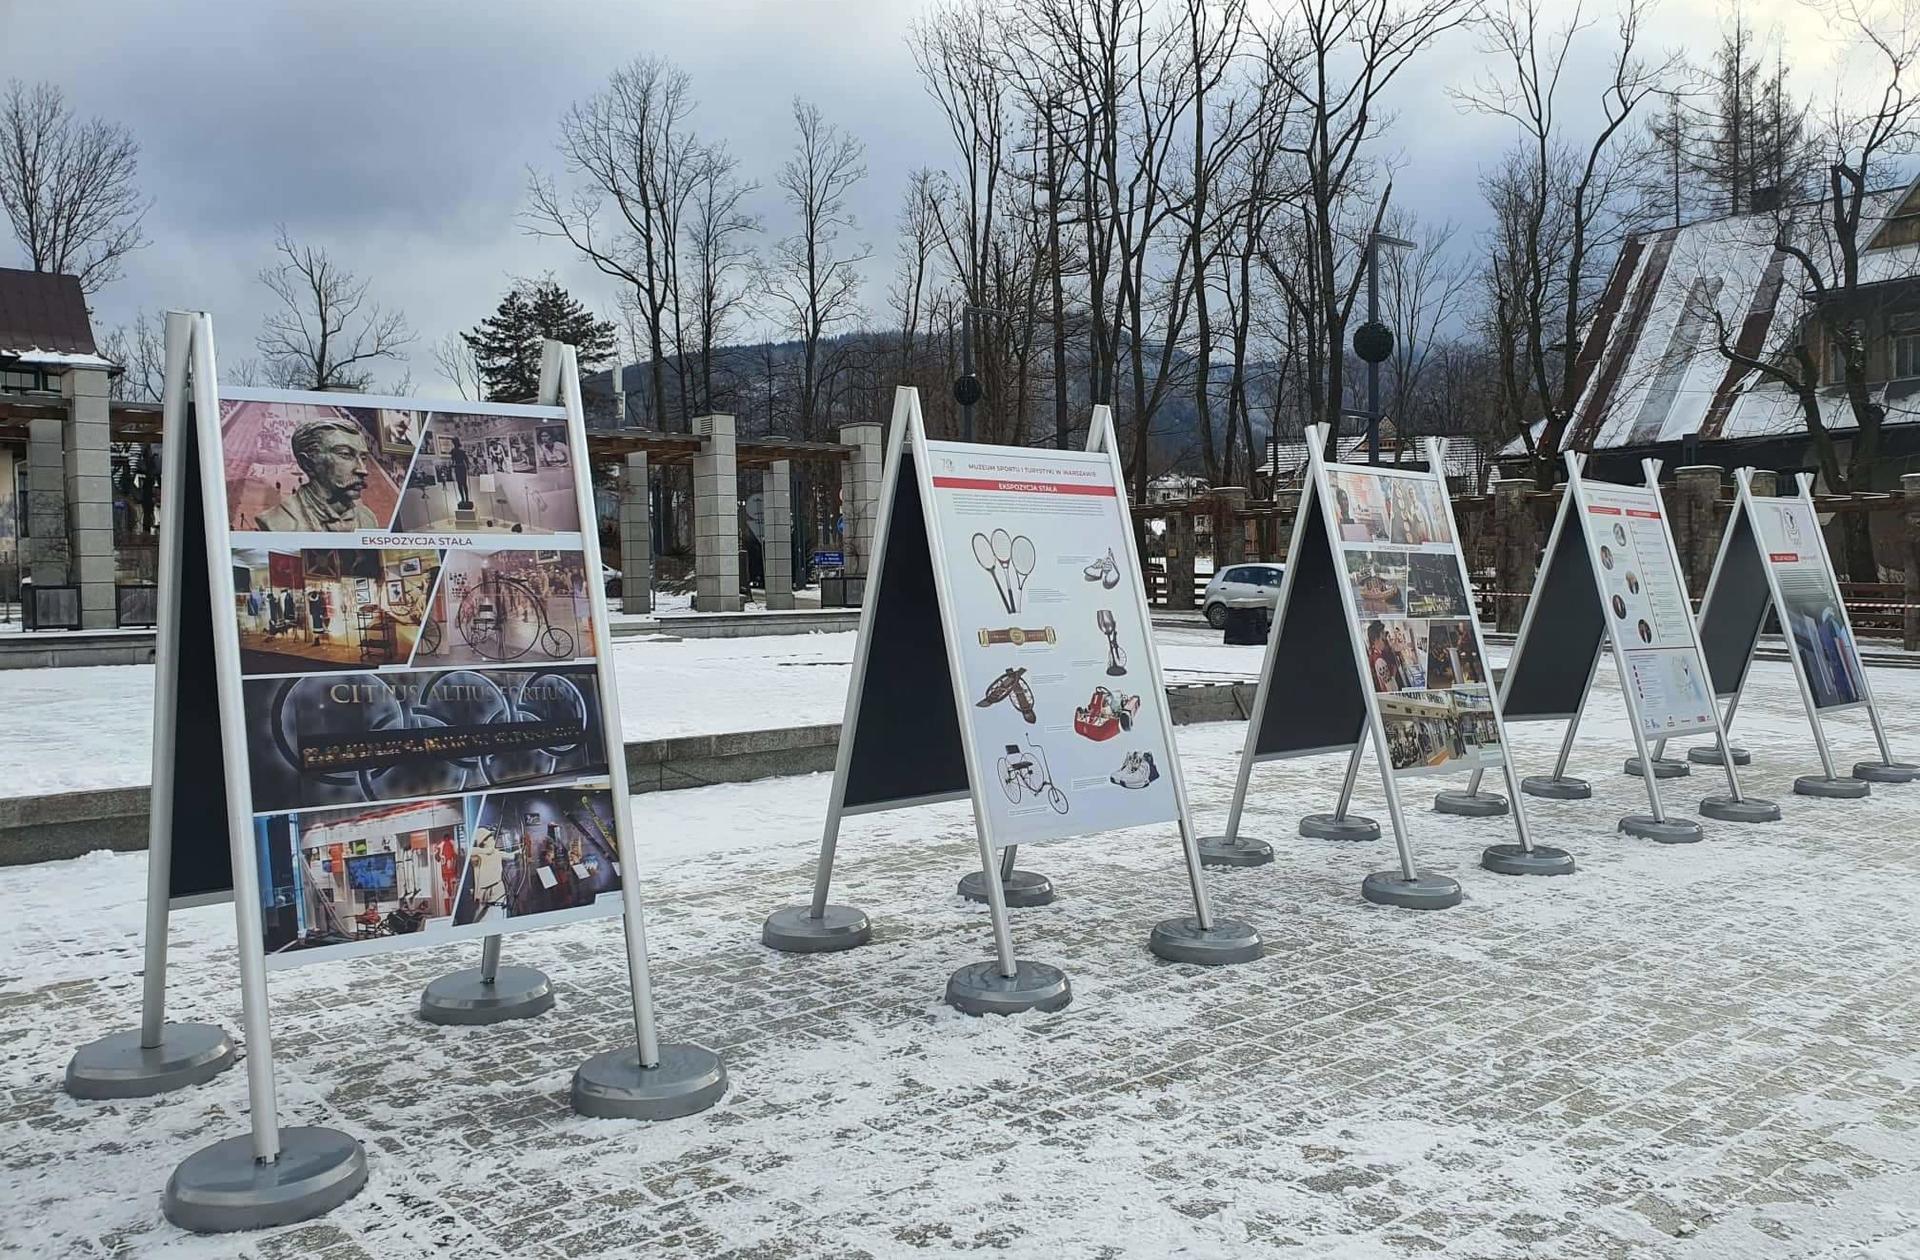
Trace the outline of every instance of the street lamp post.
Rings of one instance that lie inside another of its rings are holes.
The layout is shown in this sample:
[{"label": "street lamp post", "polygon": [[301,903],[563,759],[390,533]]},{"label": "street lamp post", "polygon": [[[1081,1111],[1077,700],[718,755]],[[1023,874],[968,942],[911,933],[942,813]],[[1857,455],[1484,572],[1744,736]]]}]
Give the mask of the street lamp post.
[{"label": "street lamp post", "polygon": [[1365,264],[1367,269],[1368,297],[1367,321],[1355,332],[1353,343],[1355,351],[1367,365],[1368,389],[1368,463],[1376,465],[1380,462],[1379,435],[1381,416],[1379,367],[1393,352],[1395,339],[1392,330],[1380,321],[1378,306],[1378,256],[1381,245],[1407,249],[1417,248],[1416,242],[1375,231],[1369,232]]},{"label": "street lamp post", "polygon": [[1008,318],[1008,312],[968,303],[962,306],[962,375],[954,381],[953,395],[961,411],[963,440],[971,443],[974,439],[974,407],[984,396],[984,390],[974,372],[972,349],[972,318],[974,311]]}]

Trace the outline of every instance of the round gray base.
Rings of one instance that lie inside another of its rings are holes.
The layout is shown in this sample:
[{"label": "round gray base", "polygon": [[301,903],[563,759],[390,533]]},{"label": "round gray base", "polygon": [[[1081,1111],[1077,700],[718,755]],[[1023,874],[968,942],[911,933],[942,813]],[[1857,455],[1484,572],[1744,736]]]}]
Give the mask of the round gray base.
[{"label": "round gray base", "polygon": [[[1010,908],[1034,907],[1049,904],[1054,898],[1054,889],[1048,877],[1035,872],[1015,869],[1010,877],[1001,882],[1004,905]],[[962,877],[958,884],[958,893],[969,901],[988,903],[988,890],[984,874],[979,871],[972,871]]]},{"label": "round gray base", "polygon": [[1797,777],[1794,784],[1794,792],[1800,795],[1819,798],[1840,799],[1859,799],[1870,796],[1870,783],[1864,779],[1838,777],[1830,778],[1820,775],[1806,775]]},{"label": "round gray base", "polygon": [[[1653,765],[1654,777],[1659,780],[1686,777],[1692,772],[1688,762],[1669,758],[1656,758]],[[1636,756],[1627,758],[1624,764],[1624,773],[1634,777],[1644,777],[1640,759]]]},{"label": "round gray base", "polygon": [[1223,836],[1210,836],[1199,839],[1197,846],[1203,866],[1248,867],[1262,865],[1273,861],[1274,853],[1272,846],[1266,842],[1241,836],[1230,840]]},{"label": "round gray base", "polygon": [[419,1014],[425,1021],[446,1025],[482,1025],[537,1016],[553,1008],[556,1000],[550,979],[536,968],[507,965],[497,967],[495,979],[487,983],[480,968],[465,969],[437,978],[426,987],[420,999]]},{"label": "round gray base", "polygon": [[1699,811],[1703,816],[1723,822],[1756,823],[1778,821],[1783,817],[1780,808],[1775,802],[1755,797],[1747,797],[1737,801],[1727,795],[1709,795],[1701,799]]},{"label": "round gray base", "polygon": [[[1722,765],[1719,746],[1715,744],[1689,748],[1687,754],[1688,760],[1696,764],[1711,765]],[[1729,746],[1735,766],[1744,766],[1750,764],[1752,759],[1749,750],[1738,746]]]},{"label": "round gray base", "polygon": [[571,1105],[576,1114],[588,1117],[658,1121],[688,1116],[712,1107],[726,1092],[728,1076],[718,1054],[693,1044],[660,1044],[658,1064],[648,1069],[640,1064],[637,1047],[626,1047],[593,1056],[577,1068],[571,1087]]},{"label": "round gray base", "polygon": [[1011,977],[1001,975],[997,961],[987,961],[969,964],[956,970],[949,979],[945,996],[947,1003],[964,1013],[974,1015],[1019,1013],[1030,1010],[1053,1011],[1068,1005],[1072,997],[1069,981],[1063,972],[1051,965],[1023,960],[1015,960],[1016,974]]},{"label": "round gray base", "polygon": [[1152,953],[1169,962],[1205,965],[1225,965],[1254,961],[1263,955],[1263,944],[1256,929],[1244,922],[1218,918],[1211,929],[1202,929],[1197,919],[1190,917],[1176,917],[1158,923],[1151,933],[1149,945]]},{"label": "round gray base", "polygon": [[1488,846],[1483,852],[1481,864],[1487,870],[1502,874],[1551,876],[1572,874],[1575,869],[1575,861],[1567,851],[1545,846],[1536,846],[1530,851],[1515,842]]},{"label": "round gray base", "polygon": [[162,1202],[164,1216],[177,1227],[200,1233],[224,1233],[286,1225],[318,1216],[345,1202],[363,1187],[367,1178],[367,1159],[359,1141],[340,1131],[321,1127],[292,1127],[279,1129],[279,1157],[269,1165],[255,1161],[251,1135],[223,1139],[196,1152],[178,1166],[167,1183]]},{"label": "round gray base", "polygon": [[1553,776],[1529,776],[1522,779],[1521,788],[1524,793],[1538,798],[1557,800],[1581,800],[1590,799],[1592,794],[1591,786],[1587,781],[1577,778]]},{"label": "round gray base", "polygon": [[1635,814],[1624,816],[1619,820],[1618,829],[1634,837],[1664,844],[1677,844],[1698,842],[1704,838],[1704,829],[1693,819],[1676,819],[1656,820],[1651,815]]},{"label": "round gray base", "polygon": [[1906,783],[1920,777],[1920,766],[1910,763],[1875,761],[1861,761],[1854,766],[1853,773],[1855,777],[1872,782],[1897,783]]},{"label": "round gray base", "polygon": [[1299,835],[1307,838],[1361,842],[1380,839],[1381,831],[1378,821],[1363,816],[1350,814],[1343,817],[1328,813],[1317,813],[1304,816],[1298,824]]},{"label": "round gray base", "polygon": [[866,944],[871,938],[872,928],[866,913],[853,906],[828,904],[820,918],[812,918],[810,906],[791,906],[774,912],[763,923],[762,943],[773,949],[790,953],[832,952],[850,949]]},{"label": "round gray base", "polygon": [[1436,812],[1453,815],[1476,817],[1505,816],[1509,811],[1509,805],[1505,797],[1490,793],[1472,793],[1455,790],[1442,790],[1436,794],[1433,807]]},{"label": "round gray base", "polygon": [[163,1023],[159,1046],[142,1047],[139,1029],[109,1035],[82,1046],[69,1061],[65,1079],[65,1091],[74,1098],[111,1099],[152,1096],[208,1081],[234,1063],[235,1048],[226,1031],[214,1025]]},{"label": "round gray base", "polygon": [[1405,879],[1399,870],[1373,872],[1363,880],[1362,895],[1365,900],[1377,904],[1418,909],[1439,909],[1458,905],[1464,896],[1459,882],[1445,876],[1421,875],[1412,880]]}]

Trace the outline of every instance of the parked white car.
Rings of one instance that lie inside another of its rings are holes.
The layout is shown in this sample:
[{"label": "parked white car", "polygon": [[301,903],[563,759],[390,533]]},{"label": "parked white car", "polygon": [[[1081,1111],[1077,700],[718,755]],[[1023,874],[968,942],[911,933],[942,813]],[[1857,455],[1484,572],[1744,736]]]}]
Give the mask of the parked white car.
[{"label": "parked white car", "polygon": [[1202,609],[1209,624],[1217,630],[1225,627],[1228,609],[1238,607],[1264,607],[1272,611],[1277,605],[1285,566],[1275,563],[1246,563],[1228,566],[1217,571],[1208,585],[1202,598]]}]

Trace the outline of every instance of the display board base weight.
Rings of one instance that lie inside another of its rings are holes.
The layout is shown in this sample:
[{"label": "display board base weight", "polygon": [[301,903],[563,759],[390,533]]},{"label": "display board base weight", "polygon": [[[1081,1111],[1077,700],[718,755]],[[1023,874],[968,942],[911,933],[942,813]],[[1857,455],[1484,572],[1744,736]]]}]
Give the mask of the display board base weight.
[{"label": "display board base weight", "polygon": [[1425,874],[1409,880],[1398,870],[1371,873],[1362,882],[1362,897],[1375,904],[1417,909],[1439,909],[1452,907],[1460,903],[1464,895],[1460,884],[1449,877]]},{"label": "display board base weight", "polygon": [[550,979],[538,969],[523,966],[501,965],[490,982],[481,968],[468,968],[437,978],[426,987],[420,999],[419,1014],[425,1021],[446,1025],[483,1025],[538,1016],[555,1006],[555,993]]},{"label": "display board base weight", "polygon": [[1737,800],[1727,795],[1709,795],[1701,800],[1698,811],[1705,817],[1724,822],[1755,823],[1778,821],[1783,817],[1780,808],[1775,802],[1755,797],[1745,797]]},{"label": "display board base weight", "polygon": [[1575,869],[1575,862],[1572,856],[1564,850],[1546,846],[1536,846],[1530,850],[1521,844],[1505,843],[1488,846],[1483,852],[1481,864],[1487,870],[1501,874],[1551,876],[1572,874]]},{"label": "display board base weight", "polygon": [[1699,842],[1704,838],[1704,829],[1692,819],[1656,819],[1646,814],[1633,814],[1621,817],[1617,829],[1633,837],[1663,844],[1678,844]]},{"label": "display board base weight", "polygon": [[1860,799],[1870,796],[1871,787],[1869,781],[1848,777],[1829,777],[1821,775],[1804,775],[1796,778],[1793,790],[1797,795],[1829,799]]},{"label": "display board base weight", "polygon": [[[1049,878],[1037,872],[1017,869],[1001,881],[1004,904],[1011,908],[1028,908],[1046,905],[1054,901],[1055,891]],[[985,904],[989,902],[986,878],[981,871],[971,871],[958,881],[958,893],[969,901]]]},{"label": "display board base weight", "polygon": [[[1661,757],[1653,760],[1654,778],[1663,780],[1690,776],[1692,767],[1685,761]],[[1626,758],[1622,772],[1633,777],[1644,777],[1641,759],[1637,756]]]},{"label": "display board base weight", "polygon": [[632,1119],[654,1121],[674,1119],[704,1111],[718,1102],[727,1090],[727,1074],[718,1054],[694,1044],[661,1044],[658,1063],[651,1068],[641,1065],[637,1047],[626,1047],[593,1056],[578,1068],[572,1081],[571,1104],[576,1114],[591,1118]]},{"label": "display board base weight", "polygon": [[1495,817],[1507,815],[1510,809],[1508,801],[1502,796],[1496,794],[1450,790],[1442,790],[1436,794],[1433,808],[1437,813],[1471,817]]},{"label": "display board base weight", "polygon": [[167,1219],[180,1228],[199,1233],[227,1233],[289,1224],[316,1217],[349,1200],[366,1184],[368,1169],[364,1150],[358,1140],[333,1128],[293,1127],[278,1130],[279,1154],[271,1164],[256,1160],[251,1135],[228,1138],[201,1149],[177,1166],[164,1191],[162,1207]]},{"label": "display board base weight", "polygon": [[1558,800],[1584,800],[1592,798],[1591,784],[1582,779],[1560,776],[1527,776],[1522,780],[1521,790],[1530,796],[1543,799]]},{"label": "display board base weight", "polygon": [[1306,838],[1342,841],[1377,841],[1382,835],[1379,822],[1365,816],[1318,813],[1304,816],[1298,824],[1299,835]]},{"label": "display board base weight", "polygon": [[1149,944],[1152,954],[1170,962],[1208,966],[1237,964],[1256,960],[1264,954],[1264,947],[1257,930],[1245,922],[1219,918],[1210,929],[1202,928],[1197,918],[1187,916],[1168,919],[1156,925],[1151,934]]},{"label": "display board base weight", "polygon": [[[1717,766],[1722,764],[1719,745],[1705,745],[1688,748],[1687,757],[1691,763]],[[1729,751],[1736,766],[1750,765],[1752,759],[1750,751],[1742,747],[1732,746]]]},{"label": "display board base weight", "polygon": [[1274,850],[1268,842],[1237,836],[1231,839],[1223,836],[1202,837],[1197,844],[1202,866],[1231,867],[1252,867],[1270,863],[1274,857]]},{"label": "display board base weight", "polygon": [[946,989],[945,1001],[956,1009],[969,1015],[1015,1014],[1030,1010],[1055,1011],[1069,1005],[1072,995],[1069,981],[1061,970],[1048,964],[1016,959],[1014,976],[1001,975],[998,962],[986,961],[966,965],[953,972]]},{"label": "display board base weight", "polygon": [[770,948],[786,953],[810,953],[843,951],[864,945],[871,939],[872,931],[870,920],[865,912],[853,906],[828,904],[820,916],[814,917],[810,906],[792,906],[773,912],[763,923],[762,942]]},{"label": "display board base weight", "polygon": [[1911,763],[1876,761],[1864,761],[1854,764],[1853,775],[1857,778],[1871,782],[1894,783],[1908,783],[1920,777],[1920,766]]},{"label": "display board base weight", "polygon": [[66,1070],[65,1089],[70,1096],[83,1099],[114,1099],[152,1096],[206,1082],[221,1073],[235,1062],[235,1045],[222,1027],[196,1023],[164,1023],[158,1046],[142,1046],[139,1029],[116,1033],[84,1045],[72,1057]]}]

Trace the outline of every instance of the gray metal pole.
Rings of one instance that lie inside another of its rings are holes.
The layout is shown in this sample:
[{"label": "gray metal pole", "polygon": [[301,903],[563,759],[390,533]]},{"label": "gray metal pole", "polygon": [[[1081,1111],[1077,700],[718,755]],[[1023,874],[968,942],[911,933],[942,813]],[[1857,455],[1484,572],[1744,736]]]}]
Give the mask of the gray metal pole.
[{"label": "gray metal pole", "polygon": [[[972,306],[963,304],[962,319],[962,377],[970,377],[974,372],[972,342]],[[973,405],[969,403],[961,406],[963,441],[972,442],[975,434]]]},{"label": "gray metal pole", "polygon": [[1357,737],[1345,773],[1333,817],[1337,820],[1344,819],[1350,806],[1352,794],[1356,783],[1357,775],[1365,751],[1367,733],[1364,728]]},{"label": "gray metal pole", "polygon": [[1018,845],[1010,845],[1003,849],[1001,871],[1001,877],[1004,882],[1012,879],[1014,873],[1017,849]]},{"label": "gray metal pole", "polygon": [[[1379,363],[1370,361],[1367,365],[1368,393],[1368,463],[1374,465],[1380,464],[1379,432],[1381,420]],[[1367,250],[1368,300],[1368,323],[1378,323],[1378,284],[1377,263],[1380,235],[1376,232],[1370,233]]]},{"label": "gray metal pole", "polygon": [[496,982],[501,952],[501,936],[497,934],[484,938],[481,965],[481,978],[483,983],[491,984]]}]

